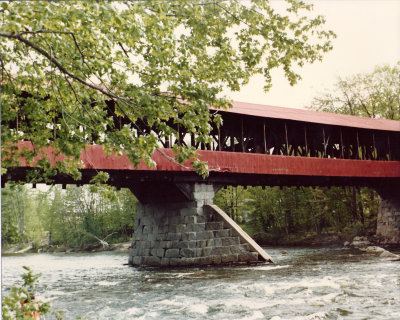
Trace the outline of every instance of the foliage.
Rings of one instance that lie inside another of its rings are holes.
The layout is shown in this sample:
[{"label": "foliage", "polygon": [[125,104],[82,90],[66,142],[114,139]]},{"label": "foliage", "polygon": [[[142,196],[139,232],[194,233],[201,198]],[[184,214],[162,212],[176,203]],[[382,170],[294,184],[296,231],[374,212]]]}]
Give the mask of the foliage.
[{"label": "foliage", "polygon": [[340,79],[331,93],[326,93],[320,97],[314,99],[310,108],[321,111],[331,112],[361,116],[375,118],[382,118],[396,120],[400,120],[400,111],[399,107],[400,103],[400,60],[396,65],[392,66],[386,65],[376,67],[372,73],[364,74],[357,74],[344,80]]},{"label": "foliage", "polygon": [[99,242],[95,238],[104,239],[109,236],[117,240],[130,240],[133,230],[133,226],[136,213],[136,208],[137,200],[129,190],[124,189],[118,192],[114,189],[106,186],[99,186],[96,190],[88,186],[80,187],[68,186],[64,195],[59,189],[55,190],[54,198],[50,212],[45,222],[49,235],[49,240],[50,244],[61,244],[67,246],[78,246],[82,247]]},{"label": "foliage", "polygon": [[296,234],[315,234],[319,235],[325,232],[333,232],[341,234],[345,237],[350,234],[354,236],[363,234],[370,230],[374,230],[376,226],[377,206],[379,199],[375,192],[369,189],[345,188],[331,187],[333,188],[320,187],[316,188],[304,187],[297,188],[293,187],[288,188],[268,187],[264,189],[258,187],[249,189],[249,199],[247,203],[249,213],[251,218],[248,222],[251,233],[262,242],[271,237],[285,237]]},{"label": "foliage", "polygon": [[246,223],[246,202],[249,196],[248,192],[241,186],[236,187],[228,186],[225,188],[220,190],[216,195],[214,199],[215,204],[219,206],[223,210],[234,220],[238,223]]},{"label": "foliage", "polygon": [[2,220],[1,231],[3,244],[19,243],[23,243],[27,238],[26,228],[27,228],[26,220],[32,206],[32,202],[28,198],[24,186],[19,185],[15,185],[10,187],[4,188],[2,190],[1,213]]},{"label": "foliage", "polygon": [[[2,192],[2,239],[3,243],[13,244],[23,240],[33,242],[36,248],[45,241],[49,245],[59,245],[85,247],[89,245],[98,244],[99,240],[107,238],[112,241],[125,241],[130,240],[133,230],[136,213],[137,200],[129,190],[125,189],[118,191],[113,188],[104,185],[94,186],[93,185],[81,187],[69,186],[65,191],[55,186],[45,192],[39,192],[31,189],[28,193],[26,187],[17,186],[13,189],[6,185]],[[24,220],[24,231],[21,235],[16,237],[12,232],[20,223],[20,217],[13,214],[14,207],[12,206],[14,199],[22,199],[21,203],[32,203]]]},{"label": "foliage", "polygon": [[[312,6],[300,0],[286,0],[286,11],[278,13],[268,1],[210,1],[194,0],[168,1],[145,0],[141,1],[10,1],[1,3],[0,41],[2,89],[2,134],[1,139],[4,169],[16,165],[21,155],[30,162],[50,142],[56,153],[61,152],[69,157],[52,169],[45,158],[37,163],[46,173],[52,175],[64,171],[79,179],[79,158],[82,148],[91,143],[101,144],[107,151],[124,152],[136,166],[142,158],[152,166],[151,155],[163,140],[172,136],[178,138],[179,126],[189,133],[196,133],[196,142],[210,142],[209,106],[225,108],[231,103],[221,94],[225,87],[236,91],[255,74],[264,74],[266,90],[271,86],[271,70],[281,67],[290,83],[294,84],[300,77],[297,71],[298,67],[322,59],[322,54],[330,50],[333,32],[324,30],[324,17],[312,14]],[[195,157],[195,148],[175,143],[173,147],[179,162]],[[32,141],[34,150],[17,150],[15,143],[21,139]],[[207,175],[206,164],[195,161],[196,167],[201,174]]]},{"label": "foliage", "polygon": [[24,266],[24,268],[27,272],[22,275],[24,282],[22,286],[15,286],[11,287],[9,295],[2,297],[2,319],[6,320],[19,319],[36,319],[36,315],[38,314],[42,317],[47,314],[54,314],[57,319],[62,319],[62,313],[51,311],[49,302],[38,301],[35,297],[35,285],[41,275],[39,274],[34,274],[32,270],[28,267]]}]

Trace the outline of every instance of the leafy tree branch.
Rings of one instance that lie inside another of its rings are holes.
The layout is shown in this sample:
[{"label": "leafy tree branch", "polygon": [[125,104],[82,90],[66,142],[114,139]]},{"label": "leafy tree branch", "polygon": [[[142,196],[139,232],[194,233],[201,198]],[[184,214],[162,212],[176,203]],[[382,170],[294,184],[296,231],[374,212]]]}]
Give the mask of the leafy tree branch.
[{"label": "leafy tree branch", "polygon": [[[182,132],[194,134],[196,143],[210,144],[211,117],[208,107],[227,108],[231,102],[223,95],[224,89],[238,90],[256,74],[264,74],[266,90],[272,86],[271,70],[281,67],[291,85],[300,79],[297,68],[322,58],[323,54],[332,48],[333,32],[323,28],[324,18],[312,13],[312,7],[302,1],[290,0],[286,1],[286,13],[278,14],[268,1],[243,2],[239,1],[159,1],[147,0],[142,1],[110,1],[104,2],[82,1],[45,1],[25,2],[13,1],[0,3],[3,19],[0,23],[0,36],[2,99],[2,152],[8,159],[2,163],[4,168],[16,166],[21,155],[33,159],[36,153],[10,151],[10,146],[21,140],[31,140],[38,150],[51,144],[54,149],[78,160],[81,150],[88,144],[100,144],[109,152],[124,152],[135,166],[142,160],[151,165],[153,152],[166,144],[167,139],[176,152],[175,161],[181,162],[193,158],[199,172],[207,174],[206,165],[199,162],[194,149],[182,143]],[[76,175],[75,169],[59,166],[64,168],[64,173]]]}]

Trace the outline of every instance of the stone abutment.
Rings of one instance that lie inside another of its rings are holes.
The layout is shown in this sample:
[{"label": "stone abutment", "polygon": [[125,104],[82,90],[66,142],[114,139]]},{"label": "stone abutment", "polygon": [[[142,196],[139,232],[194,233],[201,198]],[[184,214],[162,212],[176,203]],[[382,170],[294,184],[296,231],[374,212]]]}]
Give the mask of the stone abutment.
[{"label": "stone abutment", "polygon": [[376,233],[379,240],[382,244],[400,244],[400,195],[398,194],[399,190],[398,188],[394,188],[390,190],[383,190],[378,191],[381,197],[381,201],[378,208],[377,229]]},{"label": "stone abutment", "polygon": [[[153,193],[149,198],[148,194],[139,205],[138,212],[129,258],[129,264],[136,266],[188,266],[248,263],[255,263],[265,261],[262,254],[260,254],[246,241],[222,218],[207,205],[212,205],[214,196],[219,187],[215,185],[202,183],[187,183],[159,186],[147,186],[147,191]],[[170,193],[170,200],[157,196],[157,192],[162,192],[161,188],[167,188]],[[173,197],[172,189],[178,194]]]}]

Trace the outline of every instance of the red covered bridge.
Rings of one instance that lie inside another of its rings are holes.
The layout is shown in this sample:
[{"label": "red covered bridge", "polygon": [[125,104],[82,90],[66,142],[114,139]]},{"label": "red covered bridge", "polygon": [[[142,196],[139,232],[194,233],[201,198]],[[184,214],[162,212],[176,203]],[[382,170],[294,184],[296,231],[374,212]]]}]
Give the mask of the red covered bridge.
[{"label": "red covered bridge", "polygon": [[[230,110],[211,110],[222,115],[223,125],[218,128],[214,123],[212,131],[213,143],[205,145],[201,144],[195,145],[200,155],[200,159],[208,163],[210,175],[205,181],[233,185],[296,185],[357,185],[377,187],[383,185],[399,183],[400,173],[400,121],[367,118],[345,115],[236,102]],[[157,181],[170,182],[203,181],[191,168],[189,163],[181,165],[172,160],[173,156],[170,146],[175,143],[192,144],[194,140],[191,135],[180,131],[180,140],[166,139],[163,143],[162,148],[154,153],[155,169],[142,164],[135,168],[125,156],[118,157],[113,155],[107,157],[101,146],[92,145],[82,152],[81,160],[84,164],[82,181],[77,182],[66,176],[56,177],[56,182],[64,184],[72,183],[85,184],[100,170],[107,171],[110,175],[110,183],[118,187],[130,187],[134,184]],[[8,175],[2,181],[22,179],[29,168],[23,166],[9,171]],[[47,152],[53,163],[57,160],[49,148]],[[20,147],[31,147],[29,142],[20,142]]]},{"label": "red covered bridge", "polygon": [[[376,188],[382,197],[384,204],[380,211],[381,223],[400,240],[400,201],[399,197],[400,179],[400,121],[366,118],[304,110],[292,109],[236,102],[230,110],[209,110],[213,115],[220,114],[224,124],[218,127],[211,122],[213,142],[208,144],[195,144],[194,135],[175,128],[179,135],[178,139],[170,137],[161,142],[162,148],[154,153],[155,169],[142,164],[135,168],[125,156],[118,157],[114,155],[107,157],[100,146],[92,145],[82,152],[81,159],[84,164],[81,181],[74,181],[69,177],[60,175],[55,178],[56,183],[69,184],[86,184],[100,170],[108,172],[110,176],[109,183],[117,187],[129,187],[142,203],[137,221],[130,259],[130,264],[167,265],[215,264],[226,262],[248,262],[254,260],[270,260],[257,248],[243,251],[231,234],[238,232],[225,226],[227,222],[211,203],[215,193],[222,185],[309,186],[355,185]],[[205,180],[197,175],[188,162],[182,165],[175,162],[170,147],[174,144],[194,145],[198,150],[200,159],[207,162],[210,174]],[[9,169],[2,181],[23,179],[30,168],[22,164],[19,168]],[[163,230],[164,224],[170,224],[174,232]],[[20,142],[20,147],[31,147],[30,142]],[[56,159],[48,148],[47,152],[54,164]],[[216,237],[225,233],[230,237]],[[225,262],[221,257],[226,255]]]}]

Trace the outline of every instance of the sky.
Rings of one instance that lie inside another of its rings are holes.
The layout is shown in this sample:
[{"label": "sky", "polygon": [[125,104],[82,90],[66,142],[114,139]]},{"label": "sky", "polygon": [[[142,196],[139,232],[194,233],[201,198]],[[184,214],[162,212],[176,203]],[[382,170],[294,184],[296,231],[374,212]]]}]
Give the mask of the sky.
[{"label": "sky", "polygon": [[[355,74],[372,72],[377,65],[388,64],[393,66],[400,58],[400,0],[313,0],[314,12],[325,16],[327,28],[333,30],[337,36],[333,41],[333,50],[326,54],[321,62],[316,62],[311,65],[307,65],[299,71],[303,79],[295,86],[291,87],[281,71],[273,72],[273,87],[268,93],[264,93],[262,76],[254,77],[247,86],[242,88],[240,92],[227,93],[228,97],[236,101],[240,101],[292,108],[304,108],[310,105],[314,97],[320,96],[324,92],[332,92],[333,88],[339,77],[345,79]],[[272,0],[278,7],[281,0]]]}]

